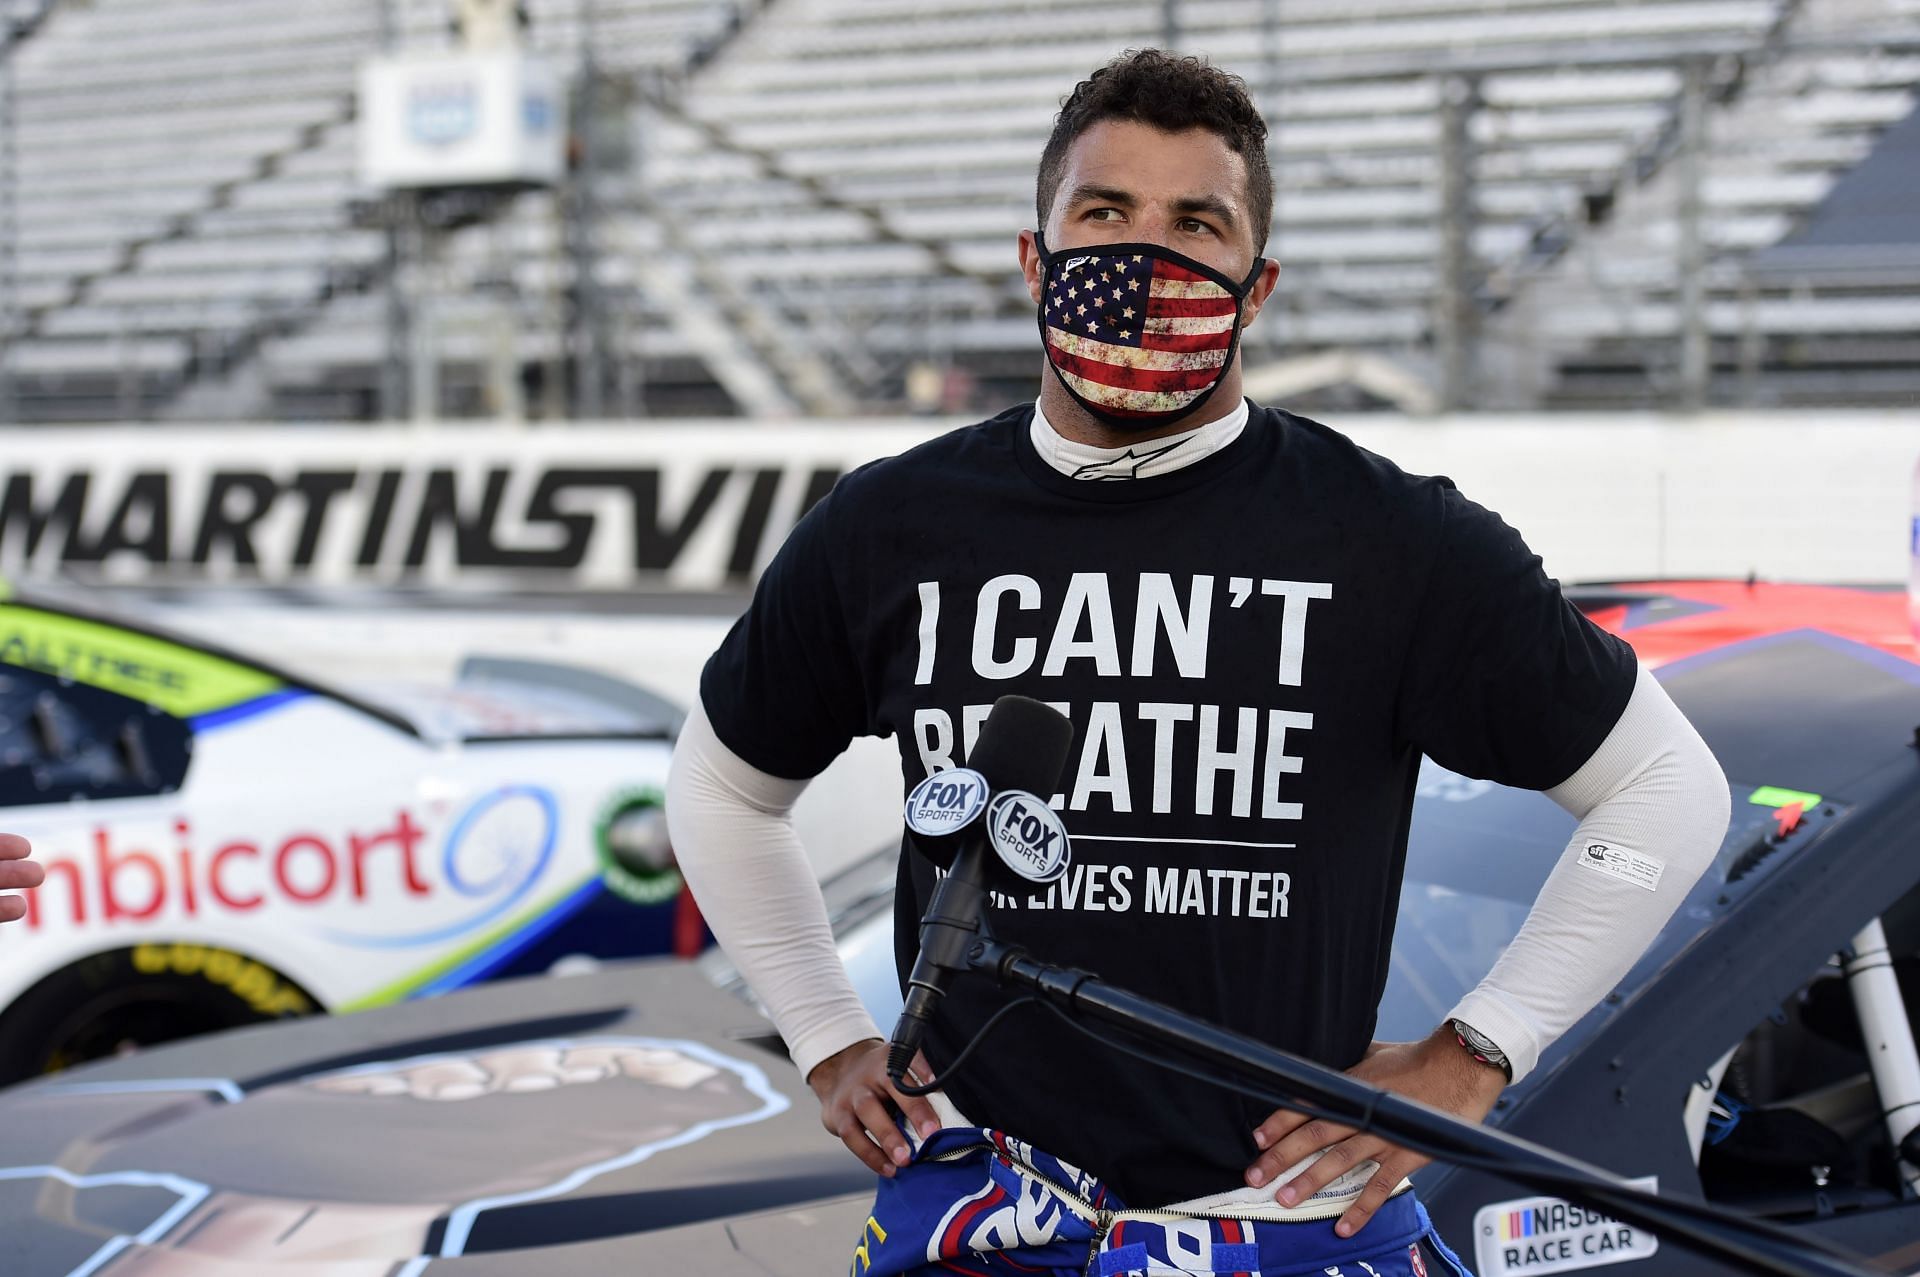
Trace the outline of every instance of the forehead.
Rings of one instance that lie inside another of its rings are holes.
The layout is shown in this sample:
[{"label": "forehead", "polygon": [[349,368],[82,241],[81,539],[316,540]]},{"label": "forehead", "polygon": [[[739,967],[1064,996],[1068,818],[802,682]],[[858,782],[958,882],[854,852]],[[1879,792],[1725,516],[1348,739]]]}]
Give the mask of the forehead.
[{"label": "forehead", "polygon": [[1210,195],[1244,211],[1248,176],[1246,162],[1216,133],[1199,127],[1172,133],[1134,120],[1102,120],[1090,126],[1073,141],[1066,155],[1056,201],[1062,200],[1080,186],[1091,185],[1124,190],[1146,203]]}]

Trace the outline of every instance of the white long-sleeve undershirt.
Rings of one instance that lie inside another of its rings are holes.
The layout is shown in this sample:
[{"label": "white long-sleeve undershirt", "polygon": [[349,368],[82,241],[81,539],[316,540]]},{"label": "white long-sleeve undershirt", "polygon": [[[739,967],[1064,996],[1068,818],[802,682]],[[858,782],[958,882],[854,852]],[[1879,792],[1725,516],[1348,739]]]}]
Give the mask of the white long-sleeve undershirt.
[{"label": "white long-sleeve undershirt", "polygon": [[[1516,1081],[1534,1068],[1542,1052],[1625,976],[1711,863],[1729,825],[1731,805],[1727,779],[1708,747],[1653,676],[1642,668],[1627,708],[1600,747],[1570,778],[1545,793],[1581,821],[1515,937],[1480,984],[1461,999],[1451,1014],[1486,1034],[1508,1054]],[[1597,846],[1602,863],[1634,866],[1614,873],[1594,867],[1589,851]],[[1651,889],[1642,883],[1655,867],[1659,878]]]},{"label": "white long-sleeve undershirt", "polygon": [[769,775],[740,760],[715,734],[703,706],[696,702],[675,743],[665,805],[671,839],[681,871],[717,940],[768,1011],[803,1077],[821,1061],[856,1042],[880,1036],[839,960],[820,888],[791,818],[792,807],[808,783]]}]

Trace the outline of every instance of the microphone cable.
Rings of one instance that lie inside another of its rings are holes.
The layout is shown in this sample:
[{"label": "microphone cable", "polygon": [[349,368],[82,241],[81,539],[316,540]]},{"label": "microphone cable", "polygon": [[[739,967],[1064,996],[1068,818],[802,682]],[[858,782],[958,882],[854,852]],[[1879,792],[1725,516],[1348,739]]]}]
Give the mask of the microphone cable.
[{"label": "microphone cable", "polygon": [[1025,995],[1002,1006],[977,1030],[947,1068],[936,1078],[917,1086],[900,1083],[891,1083],[896,1091],[906,1096],[923,1097],[945,1086],[949,1078],[958,1073],[976,1049],[1002,1020],[1013,1011],[1030,1004],[1037,1004],[1041,1001],[1036,995]]}]

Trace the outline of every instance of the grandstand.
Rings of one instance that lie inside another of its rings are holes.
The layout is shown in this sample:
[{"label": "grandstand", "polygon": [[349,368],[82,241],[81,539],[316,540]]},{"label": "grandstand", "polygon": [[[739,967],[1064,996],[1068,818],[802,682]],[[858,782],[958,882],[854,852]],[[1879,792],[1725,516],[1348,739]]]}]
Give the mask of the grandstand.
[{"label": "grandstand", "polygon": [[[1920,86],[1920,2],[1907,0],[985,0],[533,0],[523,39],[571,70],[589,53],[600,84],[590,221],[566,191],[434,206],[389,236],[388,205],[355,181],[356,67],[383,47],[441,47],[454,39],[446,0],[290,5],[257,0],[0,0],[7,26],[0,210],[0,294],[6,356],[0,410],[23,420],[372,418],[397,403],[395,332],[424,352],[414,403],[446,415],[837,414],[899,409],[933,371],[931,403],[965,409],[1032,394],[1039,362],[1033,315],[1014,268],[1013,235],[1032,220],[1033,166],[1062,93],[1118,49],[1173,40],[1245,76],[1268,112],[1279,195],[1269,249],[1284,265],[1281,293],[1245,346],[1255,372],[1331,351],[1372,356],[1450,405],[1487,407],[1910,402],[1920,390],[1920,253],[1905,249],[1906,273],[1872,268],[1920,239],[1920,218],[1880,219],[1885,254],[1850,233],[1847,261],[1795,250],[1796,238],[1834,219],[1828,193],[1902,132]],[[1309,408],[1376,404],[1382,392],[1338,380],[1288,396]]]}]

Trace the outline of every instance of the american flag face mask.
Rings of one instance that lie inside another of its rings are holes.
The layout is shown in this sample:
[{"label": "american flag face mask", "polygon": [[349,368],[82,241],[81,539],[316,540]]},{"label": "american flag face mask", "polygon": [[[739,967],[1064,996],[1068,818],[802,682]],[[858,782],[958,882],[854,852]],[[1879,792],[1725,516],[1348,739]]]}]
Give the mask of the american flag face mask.
[{"label": "american flag face mask", "polygon": [[1140,431],[1164,426],[1199,409],[1218,386],[1236,352],[1243,301],[1266,261],[1258,258],[1244,280],[1238,282],[1199,262],[1155,244],[1124,243],[1050,252],[1036,232],[1043,273],[1039,323],[1047,359],[1069,395],[1096,418],[1120,430]]}]

